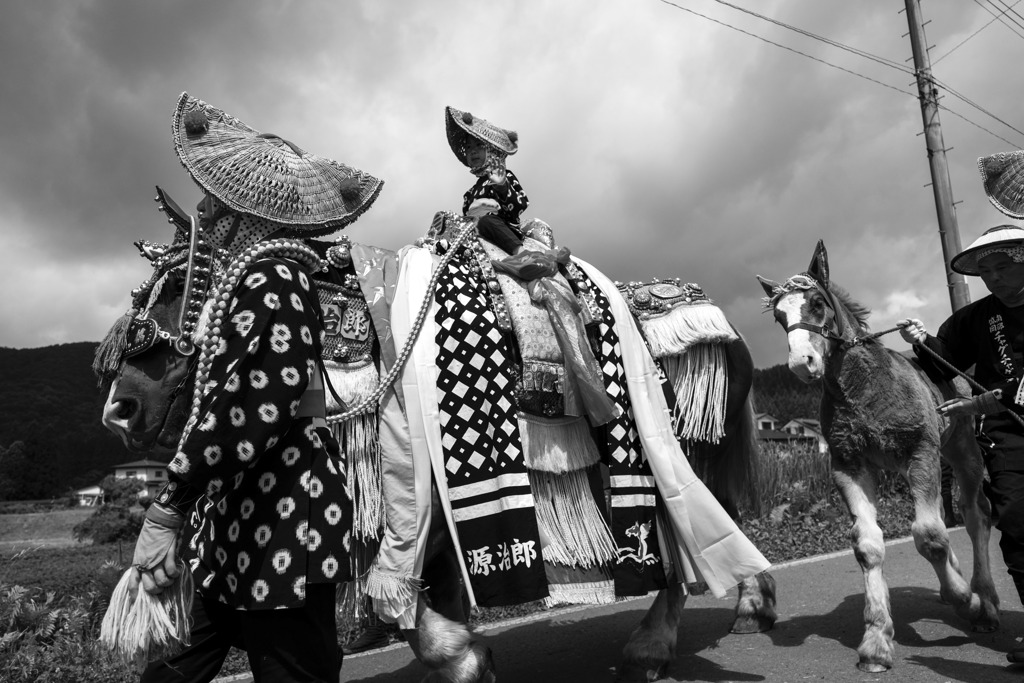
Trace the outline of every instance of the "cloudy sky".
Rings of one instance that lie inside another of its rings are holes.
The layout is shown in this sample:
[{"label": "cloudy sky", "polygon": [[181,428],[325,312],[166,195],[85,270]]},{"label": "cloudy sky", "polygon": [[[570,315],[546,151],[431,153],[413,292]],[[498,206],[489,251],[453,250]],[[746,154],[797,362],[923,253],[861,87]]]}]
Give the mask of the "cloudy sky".
[{"label": "cloudy sky", "polygon": [[[532,200],[527,215],[545,219],[573,252],[620,281],[676,276],[702,285],[749,341],[759,368],[786,360],[784,335],[761,310],[757,273],[779,280],[805,269],[819,237],[828,245],[833,278],[873,311],[872,327],[880,331],[907,314],[923,318],[933,331],[950,310],[934,204],[902,0],[734,0],[735,7],[711,0],[624,0],[234,1],[38,0],[8,5],[0,29],[0,230],[0,346],[23,348],[99,339],[128,305],[130,292],[149,271],[131,243],[136,239],[166,240],[171,233],[151,198],[159,183],[183,206],[192,207],[200,195],[173,153],[169,122],[178,95],[185,90],[262,131],[276,133],[317,154],[342,161],[385,179],[384,191],[372,209],[348,230],[353,239],[395,249],[423,234],[436,210],[457,210],[472,179],[447,147],[442,110],[449,104],[519,132],[520,152],[509,160]],[[946,91],[941,119],[963,245],[1005,219],[985,200],[976,166],[977,156],[1023,147],[1024,21],[1015,12],[993,21],[1000,0],[924,3],[935,77],[963,98]],[[876,61],[740,11],[736,6],[881,59]]]}]

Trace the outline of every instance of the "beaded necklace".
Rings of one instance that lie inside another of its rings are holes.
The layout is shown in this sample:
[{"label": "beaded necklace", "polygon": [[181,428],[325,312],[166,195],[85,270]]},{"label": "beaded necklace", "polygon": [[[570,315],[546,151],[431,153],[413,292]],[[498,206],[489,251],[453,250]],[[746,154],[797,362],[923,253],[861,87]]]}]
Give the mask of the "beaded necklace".
[{"label": "beaded necklace", "polygon": [[312,272],[319,270],[322,264],[321,259],[311,247],[297,240],[286,238],[277,238],[254,245],[237,257],[227,268],[225,275],[211,299],[213,303],[209,321],[202,339],[198,342],[200,354],[197,364],[195,384],[191,412],[182,435],[180,444],[184,442],[199,419],[200,402],[209,389],[210,370],[217,350],[222,340],[221,333],[236,289],[250,265],[262,259],[275,257],[293,260]]}]

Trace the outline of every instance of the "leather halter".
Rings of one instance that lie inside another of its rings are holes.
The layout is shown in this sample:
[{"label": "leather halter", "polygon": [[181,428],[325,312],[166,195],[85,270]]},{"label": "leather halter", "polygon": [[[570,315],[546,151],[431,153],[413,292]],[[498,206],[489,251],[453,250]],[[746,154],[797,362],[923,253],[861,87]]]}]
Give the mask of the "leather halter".
[{"label": "leather halter", "polygon": [[844,338],[845,327],[842,318],[839,314],[832,294],[814,279],[815,288],[822,296],[828,309],[832,312],[832,320],[835,324],[835,332],[832,331],[828,318],[820,325],[813,325],[802,320],[788,326],[784,326],[787,333],[797,329],[805,330],[832,341],[837,341],[844,345],[850,344],[854,345],[858,343],[857,339],[851,341]]}]

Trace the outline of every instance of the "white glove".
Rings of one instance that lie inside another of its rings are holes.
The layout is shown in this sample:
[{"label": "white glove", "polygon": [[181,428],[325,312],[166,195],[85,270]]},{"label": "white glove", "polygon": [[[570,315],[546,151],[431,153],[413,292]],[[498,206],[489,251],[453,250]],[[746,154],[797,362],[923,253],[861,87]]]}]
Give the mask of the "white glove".
[{"label": "white glove", "polygon": [[130,592],[133,597],[137,594],[139,582],[147,593],[158,594],[165,588],[173,584],[179,573],[177,562],[177,542],[178,532],[184,524],[184,516],[171,508],[154,503],[150,506],[137,541],[132,563],[132,577],[130,581]]},{"label": "white glove", "polygon": [[477,218],[490,214],[497,213],[500,208],[499,204],[495,200],[488,198],[480,198],[473,201],[467,211],[466,216]]},{"label": "white glove", "polygon": [[923,343],[926,339],[928,334],[923,322],[917,319],[906,319],[897,321],[896,325],[900,328],[900,333],[903,340],[910,344],[916,344]]}]

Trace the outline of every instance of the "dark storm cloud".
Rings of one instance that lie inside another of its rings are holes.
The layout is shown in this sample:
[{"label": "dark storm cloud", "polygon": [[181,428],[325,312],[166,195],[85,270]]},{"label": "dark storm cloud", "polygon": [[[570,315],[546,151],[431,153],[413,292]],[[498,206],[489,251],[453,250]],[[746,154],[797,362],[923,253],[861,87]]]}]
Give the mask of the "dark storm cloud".
[{"label": "dark storm cloud", "polygon": [[[531,196],[530,214],[547,220],[573,252],[621,280],[676,276],[702,284],[751,343],[759,367],[785,361],[785,338],[761,311],[756,273],[780,279],[805,268],[817,238],[826,239],[836,280],[873,311],[876,330],[913,313],[936,327],[949,310],[919,109],[912,77],[706,0],[684,6],[805,53],[804,57],[656,1],[598,3],[538,0],[517,3],[257,2],[253,1],[146,3],[124,0],[63,3],[47,0],[8,7],[0,31],[0,185],[7,251],[0,252],[0,285],[30,294],[3,300],[0,315],[19,324],[5,327],[0,343],[18,347],[97,339],[126,305],[128,292],[146,273],[130,242],[170,235],[150,199],[153,185],[162,184],[184,207],[194,206],[199,194],[173,154],[169,126],[172,107],[183,89],[261,129],[384,178],[387,186],[375,206],[349,230],[353,238],[394,249],[421,236],[435,210],[455,209],[471,179],[447,149],[441,112],[448,103],[520,131],[520,153],[509,160]],[[910,54],[905,17],[890,5],[806,1],[744,3],[755,10],[904,65]],[[1019,122],[1020,58],[1020,39],[996,23],[939,62],[936,75],[1011,123]],[[977,156],[1014,147],[944,110],[942,120],[964,244],[990,225],[1005,221],[984,201],[975,165]],[[992,18],[972,3],[927,4],[933,59],[944,54]],[[943,104],[1022,145],[1013,132],[949,95]],[[814,60],[824,60],[874,80],[870,81]]]}]

